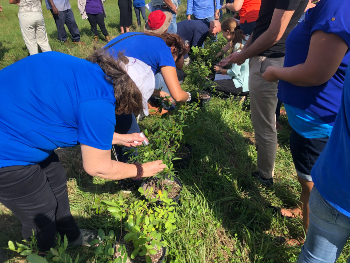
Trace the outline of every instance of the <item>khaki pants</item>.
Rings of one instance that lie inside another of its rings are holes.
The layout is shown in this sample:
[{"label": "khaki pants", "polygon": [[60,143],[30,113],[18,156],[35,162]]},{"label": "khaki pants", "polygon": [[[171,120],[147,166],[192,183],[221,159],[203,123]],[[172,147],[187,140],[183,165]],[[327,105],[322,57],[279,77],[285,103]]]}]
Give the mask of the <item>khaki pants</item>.
[{"label": "khaki pants", "polygon": [[283,67],[284,57],[280,58],[268,58],[261,56],[255,56],[250,61],[249,89],[250,97],[251,117],[254,130],[258,150],[257,161],[257,165],[261,176],[265,178],[272,178],[274,173],[275,159],[276,157],[277,143],[276,118],[275,113],[278,100],[277,97],[277,91],[278,81],[274,82],[266,82],[262,76],[268,66]]},{"label": "khaki pants", "polygon": [[18,14],[19,21],[22,34],[25,43],[30,54],[31,55],[38,53],[38,44],[43,52],[47,51],[51,51],[46,32],[44,18],[42,12],[23,12]]}]

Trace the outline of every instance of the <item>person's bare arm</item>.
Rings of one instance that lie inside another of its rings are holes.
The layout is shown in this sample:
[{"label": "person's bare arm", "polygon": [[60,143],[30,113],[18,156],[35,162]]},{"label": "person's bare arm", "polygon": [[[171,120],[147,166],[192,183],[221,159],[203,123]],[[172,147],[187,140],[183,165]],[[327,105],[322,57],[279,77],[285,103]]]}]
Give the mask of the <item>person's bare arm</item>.
[{"label": "person's bare arm", "polygon": [[328,34],[318,30],[312,34],[308,55],[305,63],[290,67],[281,68],[273,67],[268,67],[263,76],[268,81],[275,81],[279,79],[283,80],[298,86],[317,86],[322,84],[329,80],[336,72],[348,49],[347,45],[342,38],[335,34]]},{"label": "person's bare arm", "polygon": [[173,4],[171,0],[163,0],[166,5],[176,14],[177,14],[177,9],[175,5]]},{"label": "person's bare arm", "polygon": [[183,91],[179,83],[179,82],[175,68],[170,66],[162,66],[161,68],[161,72],[163,76],[164,80],[173,99],[177,102],[185,102],[188,100],[189,96],[188,92]]},{"label": "person's bare arm", "polygon": [[59,15],[59,12],[54,3],[53,0],[47,0],[50,2],[52,9],[52,10],[55,15]]},{"label": "person's bare arm", "polygon": [[232,54],[219,63],[220,66],[224,66],[229,63],[233,63],[242,64],[246,59],[251,58],[257,55],[266,50],[278,42],[282,37],[295,11],[288,11],[280,9],[275,9],[269,28],[252,43],[247,47],[242,50],[242,52],[236,52]]},{"label": "person's bare arm", "polygon": [[230,48],[230,42],[227,42],[227,43],[222,49],[216,56],[216,58],[221,56],[225,54],[226,54],[226,53]]},{"label": "person's bare arm", "polygon": [[[128,164],[112,160],[111,157],[111,150],[101,150],[87,145],[81,144],[82,157],[84,170],[91,176],[97,176],[105,179],[118,180],[128,178],[134,178],[137,174],[137,170],[136,166],[132,164]],[[163,164],[161,160],[157,160],[159,161],[150,162],[142,164],[143,172],[143,177],[150,177],[155,175],[165,169],[167,165]]]},{"label": "person's bare arm", "polygon": [[226,8],[234,12],[238,12],[241,9],[244,2],[244,0],[236,0],[232,3],[229,3],[224,5],[221,9]]}]

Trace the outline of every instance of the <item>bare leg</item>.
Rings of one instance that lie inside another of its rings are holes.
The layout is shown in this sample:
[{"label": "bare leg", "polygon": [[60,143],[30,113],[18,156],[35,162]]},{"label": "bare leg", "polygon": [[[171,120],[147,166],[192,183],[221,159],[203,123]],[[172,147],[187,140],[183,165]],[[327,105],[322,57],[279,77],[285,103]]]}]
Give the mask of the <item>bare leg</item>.
[{"label": "bare leg", "polygon": [[129,32],[129,27],[126,27],[126,32]]},{"label": "bare leg", "polygon": [[309,223],[309,212],[310,214],[309,205],[309,200],[310,194],[314,184],[312,181],[308,181],[299,177],[298,176],[298,181],[299,181],[302,187],[302,192],[300,197],[300,201],[302,204],[303,224],[305,231],[306,234],[308,229]]},{"label": "bare leg", "polygon": [[124,32],[124,27],[122,25],[120,28],[121,34],[125,33]]},{"label": "bare leg", "polygon": [[302,189],[301,195],[300,196],[300,200],[297,206],[289,210],[281,208],[281,213],[283,216],[290,217],[294,217],[292,218],[299,216],[303,217],[303,223],[304,229],[306,234],[308,229],[309,223],[309,199],[311,191],[314,185],[312,181],[308,181],[299,177],[298,176],[298,180],[301,185]]}]

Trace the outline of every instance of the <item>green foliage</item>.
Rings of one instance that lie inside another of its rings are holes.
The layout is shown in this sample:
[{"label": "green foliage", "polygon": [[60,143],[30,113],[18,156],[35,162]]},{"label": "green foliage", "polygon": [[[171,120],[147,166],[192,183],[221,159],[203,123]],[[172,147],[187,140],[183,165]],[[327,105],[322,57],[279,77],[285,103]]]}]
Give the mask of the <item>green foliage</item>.
[{"label": "green foliage", "polygon": [[218,41],[214,42],[208,37],[205,42],[204,48],[200,47],[192,47],[190,55],[192,61],[190,65],[183,67],[186,74],[186,82],[188,85],[188,90],[192,91],[205,90],[209,90],[215,88],[216,84],[208,78],[210,74],[214,74],[214,66],[221,60],[215,57],[220,51],[225,44],[225,40],[222,38],[218,38]]},{"label": "green foliage", "polygon": [[[170,199],[166,191],[159,191],[156,198],[151,198],[149,194],[142,188],[138,188],[140,193],[146,196],[146,200],[137,200],[129,205],[121,196],[115,201],[102,201],[101,203],[106,206],[111,215],[124,222],[124,230],[128,233],[123,237],[126,242],[132,241],[134,246],[134,250],[131,255],[132,260],[138,255],[141,256],[146,256],[146,260],[151,255],[156,254],[155,246],[159,249],[165,246],[166,242],[162,240],[162,233],[170,233],[176,229],[176,221],[178,216],[176,210],[176,206],[177,204]],[[156,202],[160,200],[160,205]]]},{"label": "green foliage", "polygon": [[[17,249],[15,245],[12,241],[8,241],[8,249],[15,252],[19,253],[23,256],[27,256],[26,258],[28,262],[33,263],[75,263],[86,262],[86,256],[81,256],[78,254],[74,259],[67,250],[68,246],[68,240],[66,236],[64,236],[63,243],[60,235],[58,235],[56,247],[51,249],[45,254],[38,251],[36,244],[36,239],[33,235],[31,242],[23,241],[27,244],[21,244],[16,241]],[[89,244],[94,247],[94,258],[96,263],[125,263],[127,257],[126,250],[125,246],[120,246],[117,252],[121,252],[121,256],[117,258],[114,258],[115,248],[114,250],[115,239],[115,235],[112,229],[107,236],[101,228],[98,232],[99,234],[99,239],[95,239]]]},{"label": "green foliage", "polygon": [[[142,163],[158,160],[162,160],[168,167],[156,177],[160,178],[171,177],[174,175],[174,170],[172,161],[176,158],[176,153],[179,148],[187,142],[191,137],[196,135],[198,128],[194,125],[196,116],[199,110],[196,104],[177,104],[175,110],[170,114],[166,114],[157,117],[157,121],[153,125],[152,130],[143,130],[149,141],[149,145],[140,147],[137,150],[137,154],[133,157],[132,162],[136,161]],[[127,153],[133,152],[135,150],[133,149]]]}]

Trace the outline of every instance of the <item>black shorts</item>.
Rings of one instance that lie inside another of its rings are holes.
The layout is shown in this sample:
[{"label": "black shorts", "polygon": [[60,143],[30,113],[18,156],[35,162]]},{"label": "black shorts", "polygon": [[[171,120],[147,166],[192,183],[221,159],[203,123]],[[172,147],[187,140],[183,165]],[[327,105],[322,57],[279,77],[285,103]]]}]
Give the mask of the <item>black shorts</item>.
[{"label": "black shorts", "polygon": [[290,135],[290,146],[294,164],[297,172],[298,176],[308,181],[312,181],[311,174],[311,170],[317,159],[323,150],[329,138],[305,138],[299,135],[293,128]]}]

